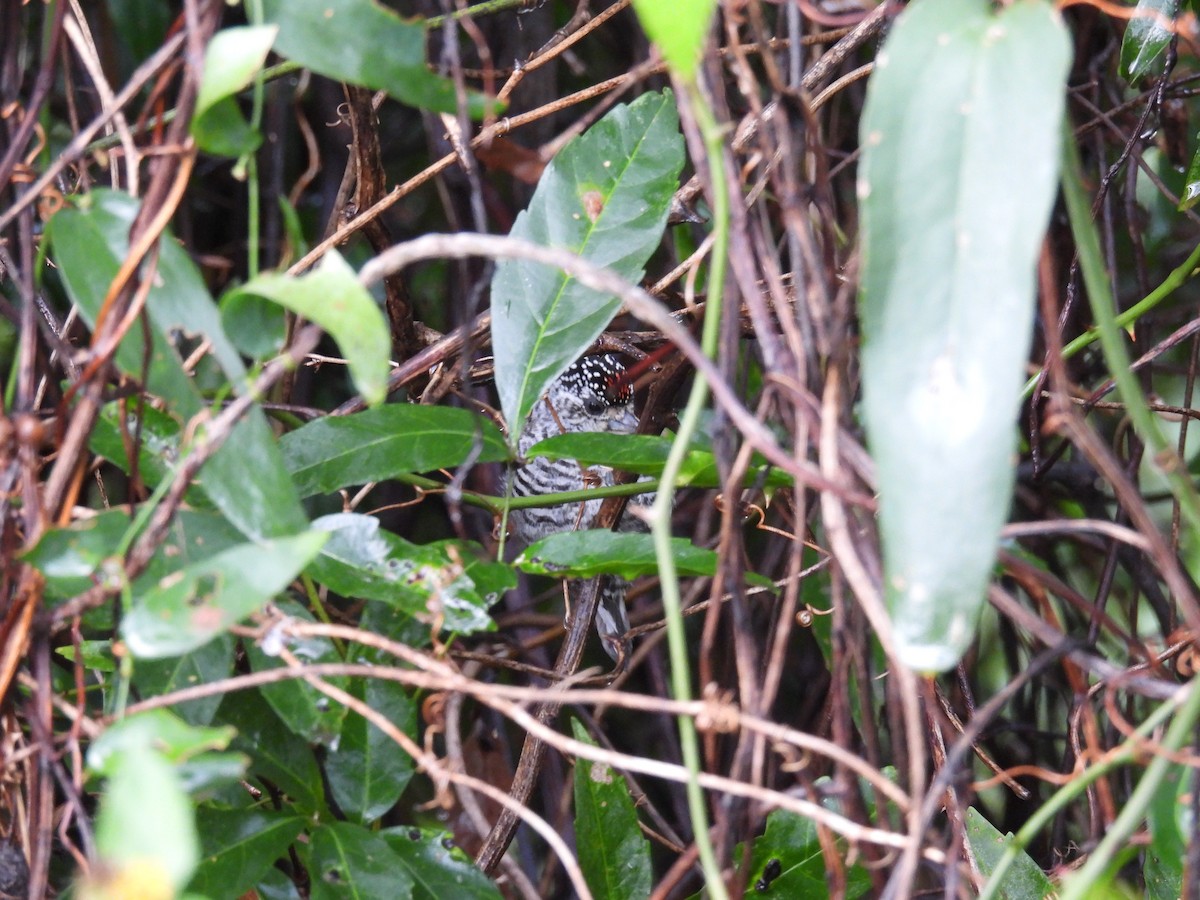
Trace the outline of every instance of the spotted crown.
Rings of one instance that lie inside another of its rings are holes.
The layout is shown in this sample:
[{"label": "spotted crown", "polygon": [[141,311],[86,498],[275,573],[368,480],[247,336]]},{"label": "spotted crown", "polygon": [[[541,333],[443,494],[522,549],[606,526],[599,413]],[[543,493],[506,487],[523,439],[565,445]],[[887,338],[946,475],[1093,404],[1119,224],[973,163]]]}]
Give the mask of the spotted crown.
[{"label": "spotted crown", "polygon": [[560,382],[563,386],[581,396],[590,392],[602,398],[611,406],[624,406],[632,400],[632,388],[625,368],[612,353],[582,358],[561,376]]}]

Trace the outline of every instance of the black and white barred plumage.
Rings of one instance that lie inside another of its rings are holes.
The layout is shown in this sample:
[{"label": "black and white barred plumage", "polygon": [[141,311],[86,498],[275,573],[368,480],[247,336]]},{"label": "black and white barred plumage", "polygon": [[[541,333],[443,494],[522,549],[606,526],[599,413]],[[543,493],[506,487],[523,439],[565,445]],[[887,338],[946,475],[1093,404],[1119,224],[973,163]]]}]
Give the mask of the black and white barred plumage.
[{"label": "black and white barred plumage", "polygon": [[[623,366],[610,354],[582,358],[557,379],[532,411],[517,441],[522,458],[535,443],[558,434],[584,432],[635,433],[638,422],[633,406],[633,395]],[[509,478],[514,496],[543,495],[614,484],[613,469],[603,466],[584,467],[574,460],[549,460],[540,457],[516,468]],[[602,498],[579,503],[513,510],[509,520],[514,536],[525,545],[555,533],[592,528],[602,504]],[[606,652],[615,660],[621,656],[621,637],[630,629],[624,601],[628,582],[615,576],[603,576],[595,623]],[[622,531],[645,531],[645,524],[627,512],[617,528]],[[653,495],[644,495],[631,502],[653,503]]]}]

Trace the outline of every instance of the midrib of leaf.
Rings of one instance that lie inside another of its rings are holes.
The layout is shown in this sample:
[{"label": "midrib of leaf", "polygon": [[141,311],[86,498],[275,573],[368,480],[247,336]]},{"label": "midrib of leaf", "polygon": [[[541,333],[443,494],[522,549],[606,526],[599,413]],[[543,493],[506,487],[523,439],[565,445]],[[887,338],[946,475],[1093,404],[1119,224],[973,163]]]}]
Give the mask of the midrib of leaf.
[{"label": "midrib of leaf", "polygon": [[[641,148],[665,106],[668,98],[663,97],[659,108],[654,114],[643,131],[643,135],[637,142],[632,153],[627,156],[614,181],[612,190],[604,196],[604,210],[595,222],[591,222],[579,247],[571,249],[579,256],[587,258],[586,250],[594,233],[606,214],[611,197],[619,190],[625,175],[639,155]],[[560,279],[560,285],[553,299],[546,309],[545,315],[538,323],[538,329],[533,345],[533,352],[523,369],[521,385],[518,394],[518,410],[524,407],[527,392],[532,370],[532,362],[539,357],[541,344],[547,336],[547,325],[556,310],[567,287],[572,279],[564,274]]]}]

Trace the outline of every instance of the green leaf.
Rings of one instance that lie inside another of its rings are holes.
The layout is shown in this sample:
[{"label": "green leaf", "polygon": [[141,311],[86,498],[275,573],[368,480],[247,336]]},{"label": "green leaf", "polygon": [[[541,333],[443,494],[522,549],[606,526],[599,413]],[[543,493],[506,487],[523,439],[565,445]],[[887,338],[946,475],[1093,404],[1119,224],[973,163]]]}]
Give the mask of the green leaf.
[{"label": "green leaf", "polygon": [[[649,842],[641,832],[634,803],[624,778],[606,764],[581,758],[576,760],[574,776],[575,824],[579,863],[588,884],[597,898],[647,898],[653,885]],[[592,746],[596,745],[581,722],[572,717],[571,723],[574,739]]]},{"label": "green leaf", "polygon": [[[673,94],[666,91],[643,96],[629,106],[618,105],[584,134],[571,141],[546,168],[527,210],[517,217],[510,235],[550,247],[568,249],[635,282],[640,279],[647,261],[660,242],[684,157]],[[584,288],[558,270],[522,259],[498,262],[492,284],[492,341],[497,389],[513,442],[530,410],[547,388],[607,326],[621,304],[617,298]]]},{"label": "green leaf", "polygon": [[178,762],[205,749],[225,746],[232,733],[227,729],[194,729],[162,710],[129,717],[110,727],[88,750],[89,769],[108,777],[95,828],[97,848],[118,882],[124,877],[144,883],[171,884],[177,891],[189,880],[200,856],[191,802],[183,790],[175,768]]},{"label": "green leaf", "polygon": [[1195,785],[1192,769],[1172,763],[1158,786],[1148,810],[1147,820],[1151,837],[1150,845],[1146,852],[1144,872],[1147,900],[1172,900],[1181,896],[1187,845],[1195,826],[1191,823],[1191,791]]},{"label": "green leaf", "polygon": [[[1011,833],[1006,836],[1001,834],[983,815],[972,807],[967,810],[966,828],[968,841],[981,874],[986,878],[990,876],[1013,837]],[[1055,891],[1054,885],[1032,858],[1022,851],[1008,870],[999,891],[999,896],[1005,900],[1030,900],[1053,895]]]},{"label": "green leaf", "polygon": [[468,855],[453,845],[450,833],[443,830],[401,826],[382,830],[380,834],[401,861],[414,883],[412,896],[414,900],[500,900],[501,894],[493,881],[481,872]]},{"label": "green leaf", "polygon": [[[88,444],[94,452],[103,456],[127,474],[131,474],[132,468],[121,427],[122,409],[126,410],[125,427],[130,439],[140,437],[138,457],[138,472],[144,483],[152,488],[171,477],[179,458],[179,444],[182,426],[178,419],[146,403],[137,411],[134,406],[114,402],[103,406]],[[189,489],[190,501],[204,503],[203,495],[197,488]]]},{"label": "green leaf", "polygon": [[223,720],[238,730],[232,747],[248,754],[252,760],[251,772],[254,777],[265,780],[280,790],[297,810],[307,816],[328,817],[321,774],[310,746],[294,736],[278,717],[259,692],[246,691],[231,693],[222,705],[221,712]]},{"label": "green leaf", "polygon": [[133,604],[122,623],[122,636],[134,656],[150,658],[179,655],[196,649],[259,609],[287,586],[318,552],[328,535],[320,531],[309,531],[292,537],[242,544],[164,576],[157,583],[135,591]]},{"label": "green leaf", "polygon": [[1173,37],[1173,24],[1179,8],[1178,0],[1139,0],[1128,23],[1122,42],[1120,62],[1120,73],[1131,85],[1146,77],[1154,75]]},{"label": "green leaf", "polygon": [[[134,668],[133,684],[143,698],[163,695],[197,685],[215,682],[233,675],[235,643],[231,635],[223,634],[188,653],[172,658],[138,660]],[[207,725],[211,723],[223,698],[221,693],[176,705],[172,708],[184,720],[195,725]]]},{"label": "green leaf", "polygon": [[[652,537],[645,533],[620,533],[599,529],[557,533],[536,542],[524,550],[513,563],[515,567],[530,574],[547,575],[571,578],[590,578],[602,574],[613,574],[629,579],[658,572]],[[715,551],[698,547],[685,538],[671,538],[672,554],[680,576],[713,576],[716,572],[718,559]],[[750,572],[746,579],[752,583],[770,587],[770,580]]]},{"label": "green leaf", "polygon": [[[95,840],[101,859],[116,872],[114,879],[119,881],[122,872],[141,883],[173,885],[177,889],[188,881],[199,859],[199,850],[191,803],[182,788],[171,764],[147,745],[125,750],[113,761],[95,824]],[[171,894],[148,893],[147,896],[167,896]]]},{"label": "green leaf", "polygon": [[1200,200],[1200,145],[1198,145],[1189,164],[1177,210],[1182,211],[1193,208]]},{"label": "green leaf", "polygon": [[287,337],[287,313],[283,307],[258,295],[234,292],[222,297],[220,304],[222,325],[241,352],[256,360],[264,360],[277,355],[284,349]]},{"label": "green leaf", "polygon": [[[432,74],[427,64],[425,27],[420,22],[407,22],[375,0],[263,0],[265,19],[278,25],[277,52],[328,78],[389,92],[394,98],[410,105],[439,112],[454,112],[457,105],[453,81]],[[476,92],[467,91],[468,111],[473,118],[482,118],[490,105],[497,112],[500,104]]]},{"label": "green leaf", "polygon": [[37,544],[23,555],[23,559],[39,570],[46,579],[46,592],[48,597],[58,599],[69,598],[86,590],[94,584],[94,578],[119,587],[123,579],[123,572],[118,559],[111,568],[104,565],[132,525],[131,517],[126,511],[111,510],[94,517],[80,520],[65,528],[49,529],[42,535]]},{"label": "green leaf", "polygon": [[240,297],[250,295],[268,299],[319,325],[336,341],[346,359],[356,387],[370,406],[378,405],[385,399],[390,347],[389,330],[386,320],[370,294],[359,282],[354,271],[335,250],[325,254],[314,269],[302,276],[294,276],[278,273],[264,273],[252,279],[225,298],[222,305],[236,309]]},{"label": "green leaf", "polygon": [[[601,432],[579,432],[555,435],[532,446],[526,455],[530,458],[573,459],[585,466],[604,465],[618,470],[641,475],[660,476],[673,443],[672,436],[630,435]],[[677,486],[718,487],[721,483],[714,453],[696,446],[688,450],[682,464]],[[749,485],[762,481],[766,487],[783,487],[792,485],[791,476],[770,466],[757,453],[745,478]]]},{"label": "green leaf", "polygon": [[196,109],[190,128],[199,148],[207,153],[235,157],[254,152],[261,143],[262,137],[243,117],[234,98],[236,94],[248,86],[263,67],[278,30],[276,26],[243,26],[224,29],[213,36],[206,49],[202,78],[196,102]]},{"label": "green leaf", "polygon": [[[260,691],[290,732],[311,744],[334,745],[348,713],[348,709],[302,679],[292,678],[261,686]],[[345,662],[330,639],[323,637],[307,637],[287,644],[289,649],[300,661],[313,664]],[[252,670],[258,672],[279,668],[287,664],[274,653],[268,654],[262,645],[255,643],[245,648]],[[305,622],[314,622],[313,616],[296,602],[281,599],[277,605],[283,614]],[[349,686],[348,679],[341,677],[325,677],[329,683],[345,691]],[[269,644],[270,637],[261,643]]]},{"label": "green leaf", "polygon": [[311,900],[377,900],[383,898],[406,900],[413,895],[413,883],[401,860],[381,836],[355,824],[343,822],[334,822],[313,828],[305,857],[311,882]]},{"label": "green leaf", "polygon": [[[746,896],[789,900],[796,897],[828,897],[828,886],[822,847],[813,821],[790,811],[776,810],[768,815],[765,835],[755,839],[746,877]],[[846,899],[852,900],[867,893],[871,886],[870,877],[862,866],[857,864],[846,868]]]},{"label": "green leaf", "polygon": [[118,667],[114,656],[111,640],[83,640],[79,642],[78,654],[74,645],[63,646],[55,648],[55,653],[72,662],[80,661],[84,668],[107,673],[118,671]]},{"label": "green leaf", "polygon": [[[133,522],[125,510],[109,510],[91,518],[78,521],[65,528],[48,530],[23,558],[45,575],[47,596],[58,599],[72,597],[88,589],[98,580],[119,588],[124,578],[121,561],[112,556],[126,539]],[[242,535],[225,519],[217,513],[184,509],[177,514],[143,575],[135,582],[140,586],[147,586],[179,569],[182,564],[199,561],[242,542]]]},{"label": "green leaf", "polygon": [[[360,514],[343,513],[320,517],[312,527],[330,532],[330,538],[307,570],[310,576],[344,596],[385,602],[428,624],[440,618],[441,627],[451,632],[470,633],[494,628],[486,610],[498,600],[501,592],[515,586],[515,578],[507,566],[485,563],[477,557],[478,549],[455,541],[419,546],[380,528],[377,518]],[[484,586],[478,588],[470,573],[474,572],[484,580]]]},{"label": "green leaf", "polygon": [[1044,3],[1015,3],[994,14],[988,0],[919,0],[903,12],[879,56],[870,84],[861,130],[863,153],[859,179],[862,227],[863,413],[871,450],[877,463],[886,588],[900,659],[918,671],[936,672],[953,666],[971,641],[1011,497],[1016,447],[1015,423],[1033,323],[1035,265],[1056,191],[1065,79],[1070,60],[1070,39],[1057,12]]},{"label": "green leaf", "polygon": [[166,710],[152,710],[128,717],[107,730],[92,744],[88,754],[88,765],[93,771],[110,776],[120,762],[121,754],[138,747],[152,747],[169,762],[180,764],[200,754],[213,750],[224,750],[230,743],[234,735],[233,729],[226,727],[199,727],[191,725]]},{"label": "green leaf", "polygon": [[641,25],[647,34],[659,47],[669,67],[679,76],[690,81],[694,76],[716,5],[716,0],[674,0],[668,4],[657,0],[634,0],[633,5]]},{"label": "green leaf", "polygon": [[238,897],[253,888],[279,858],[283,856],[306,824],[304,818],[255,809],[222,810],[202,807],[197,812],[197,823],[200,833],[203,858],[189,886],[192,891],[211,897]]},{"label": "green leaf", "polygon": [[[146,300],[151,326],[148,336],[137,326],[121,342],[114,359],[119,369],[160,399],[182,423],[207,410],[204,398],[184,368],[172,335],[201,336],[210,343],[211,354],[235,388],[241,387],[246,375],[240,356],[221,328],[218,311],[188,254],[167,231],[159,245],[157,270]],[[281,461],[276,439],[259,407],[253,407],[203,469],[200,486],[216,506],[248,537],[269,537],[297,533],[308,523]],[[139,207],[135,199],[121,192],[97,189],[80,199],[78,208],[62,208],[46,226],[63,285],[89,325],[93,327],[106,293],[128,251],[128,233]],[[148,365],[142,363],[149,340]]]},{"label": "green leaf", "polygon": [[286,466],[302,496],[331,491],[344,487],[461,465],[469,459],[479,462],[492,462],[506,459],[509,453],[500,432],[488,419],[461,408],[391,404],[354,414],[321,418],[283,436],[280,442]]},{"label": "green leaf", "polygon": [[[365,824],[375,821],[395,805],[414,774],[414,761],[395,741],[352,710],[343,722],[340,739],[326,756],[325,769],[332,794],[343,812]],[[351,692],[373,710],[382,714],[399,729],[417,740],[417,707],[404,686],[394,681],[379,679],[357,679]]]}]

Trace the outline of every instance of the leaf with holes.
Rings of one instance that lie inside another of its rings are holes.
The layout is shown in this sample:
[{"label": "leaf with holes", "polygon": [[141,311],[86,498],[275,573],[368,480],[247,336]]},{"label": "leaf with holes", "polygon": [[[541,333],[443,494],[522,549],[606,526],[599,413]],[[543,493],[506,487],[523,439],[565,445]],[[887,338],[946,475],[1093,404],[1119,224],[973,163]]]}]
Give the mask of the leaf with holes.
[{"label": "leaf with holes", "polygon": [[289,583],[317,553],[328,537],[324,531],[308,531],[291,537],[241,544],[169,574],[141,590],[135,589],[132,607],[122,622],[122,637],[134,656],[153,658],[182,655],[201,646],[262,607]]}]

